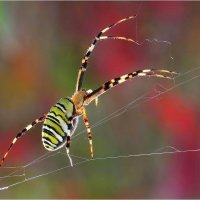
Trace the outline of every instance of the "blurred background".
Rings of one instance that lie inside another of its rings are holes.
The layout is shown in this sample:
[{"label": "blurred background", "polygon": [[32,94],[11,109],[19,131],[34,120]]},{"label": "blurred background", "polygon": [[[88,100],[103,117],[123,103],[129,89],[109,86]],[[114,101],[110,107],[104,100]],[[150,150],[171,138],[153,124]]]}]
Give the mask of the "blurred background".
[{"label": "blurred background", "polygon": [[[88,116],[92,125],[142,96],[151,97],[156,94],[155,89],[162,91],[186,80],[190,80],[200,73],[197,68],[200,64],[200,2],[138,2],[0,2],[0,89],[1,95],[0,120],[0,154],[3,155],[18,131],[50,109],[52,105],[62,97],[73,96],[78,70],[83,56],[95,36],[100,30],[122,18],[137,14],[136,18],[120,25],[109,31],[108,35],[131,37],[143,44],[138,46],[124,41],[103,41],[98,44],[89,62],[89,66],[84,79],[84,89],[95,89],[103,83],[113,78],[139,69],[152,68],[163,68],[180,72],[182,74],[189,72],[186,76],[180,76],[174,81],[152,78],[139,78],[115,88],[100,98],[98,108],[92,103],[87,108]],[[89,162],[23,183],[4,191],[0,192],[0,198],[200,198],[200,156],[198,152],[179,154],[98,160]],[[199,90],[199,79],[195,79],[145,103],[142,97],[124,113],[92,129],[94,143],[95,157],[102,157],[146,153],[151,153],[162,147],[171,146],[181,150],[196,149],[200,148],[200,126],[198,121],[200,113]],[[5,161],[4,166],[23,166],[47,152],[42,146],[41,137],[41,125],[39,125],[18,141]],[[4,178],[0,180],[1,187],[68,165],[69,161],[65,154],[58,155],[31,165],[20,172],[26,175],[21,177]],[[71,149],[71,154],[83,157],[89,158],[89,148],[86,131],[72,140]],[[75,134],[81,133],[85,128],[81,118]],[[13,169],[0,168],[1,177],[8,175]],[[143,42],[146,38],[172,42],[171,45],[165,42]],[[75,163],[82,159],[73,158]]]}]

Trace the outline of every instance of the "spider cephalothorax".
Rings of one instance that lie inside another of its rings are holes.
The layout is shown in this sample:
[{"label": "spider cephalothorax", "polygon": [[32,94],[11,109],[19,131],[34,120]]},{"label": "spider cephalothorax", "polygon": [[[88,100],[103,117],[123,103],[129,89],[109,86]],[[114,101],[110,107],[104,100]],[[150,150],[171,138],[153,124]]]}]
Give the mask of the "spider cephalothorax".
[{"label": "spider cephalothorax", "polygon": [[83,112],[84,100],[88,94],[86,91],[87,90],[81,89],[83,90],[78,91],[72,96],[72,100],[75,106],[76,112],[76,113],[81,115]]},{"label": "spider cephalothorax", "polygon": [[95,47],[96,43],[103,40],[111,39],[122,40],[130,42],[137,44],[134,40],[129,38],[118,36],[101,36],[113,27],[119,24],[135,17],[136,16],[131,16],[126,18],[122,19],[111,25],[105,28],[99,32],[86,52],[84,56],[79,70],[78,75],[75,92],[71,99],[69,97],[60,99],[54,106],[52,106],[48,113],[37,119],[27,126],[20,132],[16,136],[13,140],[9,147],[7,151],[4,155],[0,165],[3,163],[8,153],[12,147],[21,136],[25,134],[33,127],[40,122],[44,122],[42,129],[42,141],[45,148],[50,151],[54,151],[64,146],[65,144],[66,148],[67,154],[69,158],[71,166],[73,166],[72,160],[69,153],[70,143],[70,139],[76,128],[78,121],[78,117],[82,116],[87,129],[88,137],[90,148],[90,154],[92,159],[94,155],[92,140],[92,135],[89,121],[86,113],[85,106],[94,100],[97,100],[98,97],[110,89],[126,81],[135,77],[148,76],[153,76],[163,78],[173,79],[176,73],[174,72],[163,69],[145,69],[132,72],[116,78],[111,79],[98,88],[93,91],[91,90],[87,90],[82,89],[83,78],[85,73],[88,66],[88,60]]}]

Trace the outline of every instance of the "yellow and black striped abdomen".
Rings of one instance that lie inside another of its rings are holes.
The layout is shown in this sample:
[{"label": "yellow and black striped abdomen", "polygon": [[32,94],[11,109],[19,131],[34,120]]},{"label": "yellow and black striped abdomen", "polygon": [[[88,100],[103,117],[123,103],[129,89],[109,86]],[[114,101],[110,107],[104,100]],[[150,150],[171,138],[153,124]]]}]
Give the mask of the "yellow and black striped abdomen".
[{"label": "yellow and black striped abdomen", "polygon": [[75,108],[73,103],[71,99],[69,98],[63,98],[58,101],[50,110],[44,122],[42,129],[42,141],[44,146],[47,150],[52,151],[56,150],[62,147],[66,142],[67,136],[71,136],[76,127],[77,123],[77,119],[72,117],[75,112]]}]

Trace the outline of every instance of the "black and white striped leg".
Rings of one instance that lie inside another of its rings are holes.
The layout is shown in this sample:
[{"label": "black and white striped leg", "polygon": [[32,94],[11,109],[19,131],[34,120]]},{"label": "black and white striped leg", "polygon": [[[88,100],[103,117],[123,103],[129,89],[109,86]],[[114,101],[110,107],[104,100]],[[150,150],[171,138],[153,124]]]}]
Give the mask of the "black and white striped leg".
[{"label": "black and white striped leg", "polygon": [[122,76],[115,78],[103,84],[103,85],[87,95],[84,100],[84,105],[86,105],[88,104],[110,89],[130,79],[137,77],[143,77],[147,76],[152,77],[156,77],[170,79],[174,79],[177,74],[178,76],[178,73],[171,71],[163,69],[143,69],[145,70],[140,70],[126,74]]},{"label": "black and white striped leg", "polygon": [[99,41],[111,39],[116,40],[122,40],[126,41],[131,42],[137,45],[142,45],[140,43],[136,41],[131,38],[127,38],[122,36],[101,36],[99,39]]},{"label": "black and white striped leg", "polygon": [[117,25],[130,19],[132,19],[137,16],[135,15],[136,16],[132,16],[125,18],[124,18],[109,26],[100,31],[97,35],[88,49],[85,54],[81,62],[82,62],[79,70],[78,75],[76,86],[76,92],[80,90],[82,86],[83,78],[83,77],[88,65],[88,61],[90,57],[90,56],[94,49],[97,42],[101,40],[112,39],[126,40],[131,42],[138,43],[133,40],[128,38],[122,37],[104,36],[101,35],[103,34],[109,30]]},{"label": "black and white striped leg", "polygon": [[66,150],[66,152],[70,162],[71,167],[73,167],[73,163],[72,159],[70,155],[70,151],[69,148],[70,150],[70,145],[71,139],[69,135],[67,137]]},{"label": "black and white striped leg", "polygon": [[83,118],[85,125],[87,129],[88,137],[90,148],[90,154],[92,160],[94,157],[93,145],[92,138],[92,134],[90,125],[86,112],[84,107],[83,112]]},{"label": "black and white striped leg", "polygon": [[40,122],[43,122],[45,119],[47,115],[45,113],[42,117],[35,119],[32,123],[28,125],[20,132],[19,132],[13,140],[9,147],[7,151],[4,155],[1,161],[0,165],[1,167],[3,163],[9,152],[13,146],[17,141],[17,140],[21,138],[21,136],[25,135],[27,131],[34,127],[34,126]]}]

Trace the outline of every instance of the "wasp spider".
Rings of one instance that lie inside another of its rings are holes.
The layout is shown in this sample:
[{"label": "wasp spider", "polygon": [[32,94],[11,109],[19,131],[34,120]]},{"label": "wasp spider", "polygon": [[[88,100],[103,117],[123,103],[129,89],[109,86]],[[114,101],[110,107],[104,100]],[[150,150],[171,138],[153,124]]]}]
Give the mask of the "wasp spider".
[{"label": "wasp spider", "polygon": [[40,122],[44,122],[42,128],[42,138],[43,146],[49,151],[54,151],[66,145],[66,150],[71,166],[74,166],[69,152],[70,144],[70,139],[74,132],[76,128],[78,122],[78,118],[82,116],[87,130],[90,149],[90,155],[93,159],[94,155],[92,138],[92,134],[89,121],[86,113],[85,106],[89,104],[110,89],[126,81],[135,77],[148,76],[152,76],[162,78],[173,79],[176,73],[175,72],[163,69],[146,69],[135,71],[113,79],[105,83],[98,88],[93,91],[91,90],[86,90],[82,88],[83,78],[88,66],[88,61],[96,45],[100,41],[110,39],[123,40],[139,44],[132,39],[124,37],[114,36],[103,36],[103,34],[109,30],[117,25],[130,19],[132,19],[137,16],[131,16],[126,18],[122,19],[111,25],[105,28],[98,33],[86,52],[82,60],[80,68],[78,74],[75,92],[72,97],[61,98],[56,104],[52,106],[48,113],[36,119],[30,124],[17,134],[10,145],[7,151],[4,155],[1,161],[0,166],[2,165],[9,152],[18,139],[19,139],[24,135],[33,127]]}]

